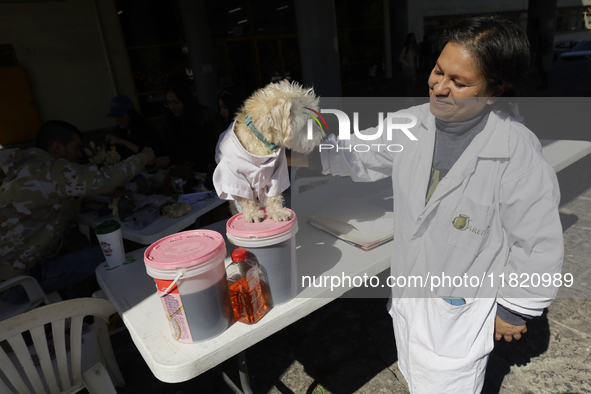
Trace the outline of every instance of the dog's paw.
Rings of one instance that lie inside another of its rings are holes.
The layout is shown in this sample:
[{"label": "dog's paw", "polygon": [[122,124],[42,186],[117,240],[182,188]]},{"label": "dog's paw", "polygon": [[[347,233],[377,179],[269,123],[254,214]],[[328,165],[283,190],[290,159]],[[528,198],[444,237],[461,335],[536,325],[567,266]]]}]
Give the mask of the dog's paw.
[{"label": "dog's paw", "polygon": [[244,220],[247,222],[252,223],[261,222],[264,220],[265,216],[265,212],[260,209],[256,209],[258,210],[248,211],[244,211]]},{"label": "dog's paw", "polygon": [[276,222],[282,221],[286,221],[291,220],[291,212],[287,209],[283,208],[279,210],[273,210],[269,215],[271,219],[272,220]]}]

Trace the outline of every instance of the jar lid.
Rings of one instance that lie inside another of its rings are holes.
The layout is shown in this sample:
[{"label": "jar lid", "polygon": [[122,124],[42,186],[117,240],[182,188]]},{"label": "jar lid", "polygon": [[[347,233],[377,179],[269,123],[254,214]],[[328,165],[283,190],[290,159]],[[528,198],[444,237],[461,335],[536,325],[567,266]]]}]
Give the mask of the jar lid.
[{"label": "jar lid", "polygon": [[245,221],[243,213],[239,213],[228,220],[226,227],[228,233],[235,237],[248,238],[262,238],[273,237],[291,231],[292,227],[297,226],[297,218],[294,212],[288,209],[291,213],[291,220],[276,222],[269,218],[266,213],[267,207],[263,207],[265,214],[264,220],[261,222],[250,223]]},{"label": "jar lid", "polygon": [[193,230],[178,233],[168,236],[157,241],[148,247],[144,254],[144,258],[145,264],[149,267],[161,270],[167,270],[184,269],[198,267],[203,267],[223,261],[226,255],[226,249],[224,239],[220,233],[210,230]]},{"label": "jar lid", "polygon": [[120,223],[115,220],[108,220],[103,222],[95,228],[95,233],[100,235],[105,234],[107,234],[115,231],[121,228],[121,227]]},{"label": "jar lid", "polygon": [[266,214],[266,207],[264,207],[265,215],[263,222],[250,223],[245,221],[243,213],[238,214],[229,219],[226,225],[227,236],[229,241],[239,246],[247,247],[252,246],[266,246],[278,243],[290,238],[298,231],[297,218],[294,211],[289,210],[291,213],[291,220],[276,222],[270,219]]}]

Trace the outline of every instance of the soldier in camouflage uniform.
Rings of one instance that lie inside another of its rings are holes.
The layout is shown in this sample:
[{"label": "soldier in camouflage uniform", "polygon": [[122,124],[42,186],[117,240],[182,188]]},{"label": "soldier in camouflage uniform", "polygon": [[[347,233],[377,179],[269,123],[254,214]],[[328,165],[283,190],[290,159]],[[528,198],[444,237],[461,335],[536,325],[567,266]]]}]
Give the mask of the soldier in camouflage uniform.
[{"label": "soldier in camouflage uniform", "polygon": [[[75,163],[81,159],[81,132],[74,126],[62,121],[51,121],[45,123],[38,132],[35,148],[17,151],[0,166],[7,176],[0,186],[0,282],[25,273],[37,278],[45,292],[50,292],[72,284],[68,280],[79,281],[91,275],[98,264],[104,260],[99,246],[89,248],[70,256],[66,255],[55,257],[60,253],[62,235],[73,212],[72,207],[73,197],[109,192],[124,184],[143,169],[148,162],[154,159],[153,151],[149,148],[115,165],[99,169],[95,166],[83,166]],[[24,301],[24,292],[17,297],[12,297],[14,302]],[[46,281],[46,275],[54,278]]]}]

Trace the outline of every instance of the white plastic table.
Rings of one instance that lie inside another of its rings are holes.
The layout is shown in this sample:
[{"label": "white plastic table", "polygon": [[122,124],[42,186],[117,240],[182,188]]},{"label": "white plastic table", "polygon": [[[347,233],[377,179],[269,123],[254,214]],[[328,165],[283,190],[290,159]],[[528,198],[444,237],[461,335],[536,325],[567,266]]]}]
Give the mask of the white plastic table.
[{"label": "white plastic table", "polygon": [[148,245],[168,235],[176,233],[193,224],[195,220],[225,202],[226,201],[218,198],[212,200],[189,204],[193,210],[189,213],[179,218],[170,218],[162,216],[152,223],[141,230],[137,230],[127,227],[125,223],[111,215],[101,217],[95,212],[87,212],[77,215],[76,221],[81,225],[87,227],[80,230],[88,235],[88,228],[94,228],[104,221],[112,219],[117,221],[121,224],[122,234],[122,238],[144,245]]},{"label": "white plastic table", "polygon": [[[333,294],[321,288],[310,288],[299,292],[298,297],[273,309],[254,326],[236,323],[218,337],[198,344],[182,344],[173,339],[161,302],[157,296],[153,279],[146,274],[143,258],[144,248],[127,255],[136,260],[117,267],[107,267],[103,263],[96,271],[99,284],[107,296],[114,304],[128,329],[134,342],[155,376],[165,382],[182,382],[197,376],[321,307],[345,292],[348,288],[341,288]],[[345,190],[355,190],[359,196],[374,193],[386,189],[391,185],[389,180],[368,184],[366,188],[354,188],[354,183],[347,177],[326,187],[315,189],[300,195],[306,197],[306,207],[297,209],[299,231],[296,236],[297,265],[298,275],[340,275],[342,271],[350,275],[377,274],[388,267],[392,252],[390,243],[368,252],[363,251],[338,240],[306,223],[306,218]],[[209,227],[225,235],[225,223],[221,222]]]},{"label": "white plastic table", "polygon": [[540,140],[543,148],[543,155],[557,173],[579,160],[585,156],[591,153],[591,142],[587,141],[563,140]]},{"label": "white plastic table", "polygon": [[[162,305],[157,296],[153,279],[146,274],[142,249],[129,254],[131,258],[125,265],[114,267],[99,266],[96,271],[98,282],[121,316],[134,342],[151,370],[158,379],[172,383],[186,381],[208,370],[325,305],[349,289],[342,287],[331,293],[329,288],[299,288],[297,297],[282,305],[274,308],[255,325],[234,324],[222,334],[210,340],[196,344],[182,344],[173,339]],[[388,269],[392,252],[392,243],[388,243],[370,251],[362,251],[306,223],[308,217],[346,192],[353,197],[365,197],[367,201],[383,206],[385,211],[392,203],[384,198],[392,181],[388,179],[373,183],[356,184],[347,177],[334,182],[303,193],[291,204],[298,216],[299,231],[296,236],[297,282],[303,276],[338,275],[344,274],[352,276],[376,275]],[[558,171],[591,152],[591,143],[584,141],[543,141],[545,155],[554,169]],[[225,223],[221,222],[209,227],[225,235]]]}]

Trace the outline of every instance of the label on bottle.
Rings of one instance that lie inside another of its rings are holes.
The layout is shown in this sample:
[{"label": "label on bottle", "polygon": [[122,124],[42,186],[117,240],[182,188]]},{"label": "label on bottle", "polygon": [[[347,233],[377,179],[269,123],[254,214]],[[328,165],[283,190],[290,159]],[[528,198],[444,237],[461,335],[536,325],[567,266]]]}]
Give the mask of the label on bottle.
[{"label": "label on bottle", "polygon": [[187,343],[193,343],[193,341],[182,302],[176,283],[166,295],[162,296],[163,292],[168,288],[173,281],[171,280],[167,280],[155,279],[158,293],[167,316],[172,333],[174,339],[180,342]]},{"label": "label on bottle", "polygon": [[253,324],[259,321],[266,313],[266,309],[262,295],[258,267],[254,266],[247,270],[245,275],[230,285],[230,293],[235,319],[240,322],[247,324]]},{"label": "label on bottle", "polygon": [[251,267],[246,273],[246,277],[248,282],[249,288],[251,290],[255,289],[257,285],[259,285],[260,281],[259,274],[258,270],[256,266]]}]

